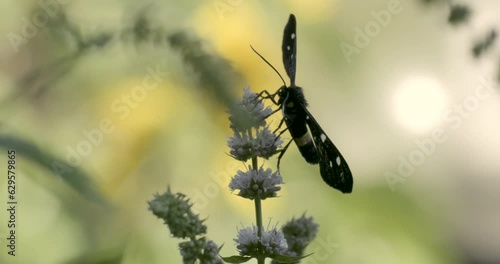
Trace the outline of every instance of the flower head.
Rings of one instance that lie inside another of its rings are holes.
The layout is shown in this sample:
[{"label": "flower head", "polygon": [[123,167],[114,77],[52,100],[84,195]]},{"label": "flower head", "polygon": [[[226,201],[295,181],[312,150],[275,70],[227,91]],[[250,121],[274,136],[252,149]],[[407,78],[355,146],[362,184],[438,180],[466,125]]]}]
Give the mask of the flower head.
[{"label": "flower head", "polygon": [[192,237],[206,233],[206,227],[196,214],[195,214],[190,210],[192,205],[186,197],[186,196],[180,193],[174,194],[169,189],[163,195],[156,194],[153,200],[148,202],[150,211],[159,218],[163,219],[165,224],[169,227],[171,234],[175,237],[181,238]]},{"label": "flower head", "polygon": [[200,249],[201,243],[197,242],[200,240],[196,240],[194,241],[191,240],[189,241],[179,243],[179,247],[180,251],[183,261],[183,263],[195,263],[198,257],[199,247]]},{"label": "flower head", "polygon": [[257,232],[257,227],[254,226],[238,230],[237,238],[234,240],[237,244],[237,248],[241,256],[250,256],[254,257],[263,256],[270,256],[276,254],[281,254],[286,252],[287,247],[287,243],[282,231],[275,228],[264,232],[261,238],[258,237]]},{"label": "flower head", "polygon": [[251,137],[248,132],[239,132],[235,131],[234,136],[229,139],[227,143],[230,148],[230,154],[236,159],[241,161],[245,161],[251,158],[256,157],[261,157],[267,159],[278,152],[278,148],[280,147],[282,143],[281,139],[277,138],[275,134],[270,131],[268,127],[263,128],[265,129],[258,130],[255,137]]},{"label": "flower head", "polygon": [[183,242],[179,244],[180,251],[183,259],[183,263],[195,263],[199,259],[201,263],[212,264],[223,264],[222,260],[219,256],[217,246],[213,241],[207,241],[206,238],[199,238],[201,239],[186,241],[188,242]]},{"label": "flower head", "polygon": [[264,104],[259,99],[257,94],[251,92],[249,88],[245,88],[243,97],[242,101],[239,102],[231,106],[228,112],[230,115],[229,119],[231,123],[230,127],[236,132],[244,132],[249,130],[252,128],[256,128],[265,126],[266,124],[265,120],[272,112],[271,108],[269,107],[264,108]]},{"label": "flower head", "polygon": [[205,244],[205,245],[203,249],[203,254],[199,256],[201,263],[214,264],[221,264],[223,263],[219,255],[219,251],[216,244],[211,240]]},{"label": "flower head", "polygon": [[265,170],[261,167],[254,171],[250,165],[249,170],[245,172],[238,170],[236,175],[232,179],[228,187],[233,191],[238,189],[239,191],[238,195],[248,199],[254,199],[258,197],[263,200],[272,197],[276,197],[278,192],[281,188],[278,184],[283,184],[283,180],[279,172],[274,172],[269,168]]},{"label": "flower head", "polygon": [[[288,248],[287,255],[300,257],[303,256],[305,249],[316,236],[318,229],[318,224],[314,222],[313,218],[311,217],[308,218],[303,215],[297,219],[294,218],[285,224],[282,228],[285,237],[287,242]],[[273,264],[281,262],[273,261]]]}]

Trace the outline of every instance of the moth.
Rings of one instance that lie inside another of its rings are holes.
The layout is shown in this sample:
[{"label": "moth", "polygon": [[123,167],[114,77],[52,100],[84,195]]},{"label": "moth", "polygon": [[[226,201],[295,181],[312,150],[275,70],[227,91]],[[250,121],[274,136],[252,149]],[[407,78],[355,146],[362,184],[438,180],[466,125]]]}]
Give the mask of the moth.
[{"label": "moth", "polygon": [[[301,154],[306,161],[311,164],[319,164],[322,179],[330,186],[344,193],[352,193],[353,179],[352,174],[346,161],[340,152],[332,142],[307,108],[308,104],[303,93],[303,89],[295,84],[297,53],[297,44],[296,21],[295,15],[291,14],[284,30],[282,45],[283,64],[291,84],[287,86],[280,74],[265,58],[252,48],[256,54],[278,73],[284,84],[273,94],[264,90],[260,95],[262,98],[269,99],[280,108],[283,118],[279,124],[278,129],[285,123],[287,127],[283,132],[288,129]],[[278,158],[278,170],[281,159],[292,141],[292,139],[283,149]]]}]

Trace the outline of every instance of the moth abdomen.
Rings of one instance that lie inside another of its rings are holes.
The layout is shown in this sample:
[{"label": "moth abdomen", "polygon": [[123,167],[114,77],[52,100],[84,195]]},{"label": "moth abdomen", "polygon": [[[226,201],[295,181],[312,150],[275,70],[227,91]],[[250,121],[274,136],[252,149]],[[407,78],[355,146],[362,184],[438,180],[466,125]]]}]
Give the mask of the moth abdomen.
[{"label": "moth abdomen", "polygon": [[317,164],[319,163],[319,159],[317,151],[315,146],[312,140],[310,140],[305,144],[303,145],[299,145],[298,141],[294,139],[296,143],[301,154],[306,161],[307,162],[311,164]]}]

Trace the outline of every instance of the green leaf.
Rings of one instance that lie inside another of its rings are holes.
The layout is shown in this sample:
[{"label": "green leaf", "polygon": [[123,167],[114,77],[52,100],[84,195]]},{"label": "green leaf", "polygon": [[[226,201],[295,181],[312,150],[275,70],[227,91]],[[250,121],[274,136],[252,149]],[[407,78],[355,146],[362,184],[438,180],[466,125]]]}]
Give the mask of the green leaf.
[{"label": "green leaf", "polygon": [[63,160],[55,157],[49,153],[40,149],[33,143],[17,137],[8,135],[0,135],[0,148],[15,150],[17,156],[22,156],[33,161],[54,174],[54,176],[59,177],[75,190],[88,199],[95,202],[103,203],[104,199],[99,194],[96,190],[94,185],[91,179],[84,171],[77,167],[75,167]]},{"label": "green leaf", "polygon": [[235,256],[226,257],[222,257],[223,261],[229,263],[244,263],[252,259],[252,257],[248,257],[240,256],[235,255]]},{"label": "green leaf", "polygon": [[272,259],[283,263],[294,263],[298,261],[311,255],[312,255],[312,253],[305,256],[297,256],[299,257],[294,256],[290,256],[278,254],[274,254],[269,257],[272,258]]},{"label": "green leaf", "polygon": [[224,243],[218,248],[218,252],[220,252],[220,251],[224,245]]}]

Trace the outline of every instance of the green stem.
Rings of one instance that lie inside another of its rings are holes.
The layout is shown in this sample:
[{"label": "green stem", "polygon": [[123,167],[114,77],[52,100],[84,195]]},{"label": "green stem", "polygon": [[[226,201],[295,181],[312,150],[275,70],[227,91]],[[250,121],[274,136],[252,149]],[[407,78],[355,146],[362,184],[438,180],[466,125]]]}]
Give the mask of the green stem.
[{"label": "green stem", "polygon": [[[262,236],[263,231],[262,216],[262,208],[261,201],[260,197],[256,197],[254,200],[255,204],[256,221],[257,229],[257,234],[259,238],[259,241]],[[252,169],[255,171],[259,170],[258,169],[258,162],[257,157],[252,157]],[[265,257],[259,257],[257,258],[258,264],[265,264]],[[252,136],[251,130],[248,131],[250,136],[251,138]]]},{"label": "green stem", "polygon": [[[262,235],[262,227],[263,229],[262,220],[262,210],[261,201],[260,197],[256,197],[254,200],[255,204],[256,222],[256,223],[258,230],[258,234],[257,232],[259,239]],[[252,158],[252,168],[255,170],[259,169],[258,168],[257,158]]]},{"label": "green stem", "polygon": [[258,231],[258,236],[261,237],[262,235],[262,211],[261,202],[260,198],[256,198],[255,201],[256,222],[257,223]]},{"label": "green stem", "polygon": [[[254,201],[255,201],[255,210],[256,216],[257,234],[260,239],[262,236],[263,231],[262,218],[262,212],[261,199],[258,197],[256,197]],[[258,264],[264,264],[265,262],[265,258],[257,258],[258,262]]]}]

